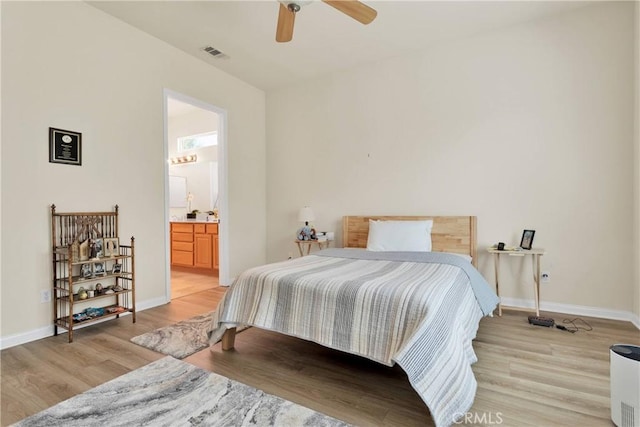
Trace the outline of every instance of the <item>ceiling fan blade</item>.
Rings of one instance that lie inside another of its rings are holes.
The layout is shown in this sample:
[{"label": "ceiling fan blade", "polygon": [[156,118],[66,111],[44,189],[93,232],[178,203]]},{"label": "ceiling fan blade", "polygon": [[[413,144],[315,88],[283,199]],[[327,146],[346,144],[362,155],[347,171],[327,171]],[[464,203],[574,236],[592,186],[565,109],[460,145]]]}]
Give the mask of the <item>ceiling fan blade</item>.
[{"label": "ceiling fan blade", "polygon": [[357,0],[322,0],[326,3],[365,25],[371,23],[376,18],[377,14],[376,10],[364,4]]},{"label": "ceiling fan blade", "polygon": [[280,2],[280,7],[279,12],[276,33],[276,42],[287,42],[291,41],[293,37],[293,33],[295,17],[295,13],[289,9]]}]

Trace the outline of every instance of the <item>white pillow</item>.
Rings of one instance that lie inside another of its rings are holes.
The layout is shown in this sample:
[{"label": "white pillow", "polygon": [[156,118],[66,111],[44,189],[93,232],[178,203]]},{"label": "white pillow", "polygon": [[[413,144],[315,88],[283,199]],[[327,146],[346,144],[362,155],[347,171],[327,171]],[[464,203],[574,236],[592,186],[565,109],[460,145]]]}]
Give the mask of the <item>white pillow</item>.
[{"label": "white pillow", "polygon": [[367,250],[374,251],[417,251],[426,252],[431,251],[431,232],[433,220],[407,221],[379,221],[369,220],[369,230],[367,246]]}]

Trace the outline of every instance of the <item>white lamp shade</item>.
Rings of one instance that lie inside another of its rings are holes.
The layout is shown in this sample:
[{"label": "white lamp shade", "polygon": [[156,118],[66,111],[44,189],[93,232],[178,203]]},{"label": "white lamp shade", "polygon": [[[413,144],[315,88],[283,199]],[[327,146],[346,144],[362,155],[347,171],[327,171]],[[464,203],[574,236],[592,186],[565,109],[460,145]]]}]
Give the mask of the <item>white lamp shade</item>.
[{"label": "white lamp shade", "polygon": [[302,222],[306,222],[315,220],[315,215],[313,211],[310,207],[306,206],[302,208],[299,210],[298,220]]}]

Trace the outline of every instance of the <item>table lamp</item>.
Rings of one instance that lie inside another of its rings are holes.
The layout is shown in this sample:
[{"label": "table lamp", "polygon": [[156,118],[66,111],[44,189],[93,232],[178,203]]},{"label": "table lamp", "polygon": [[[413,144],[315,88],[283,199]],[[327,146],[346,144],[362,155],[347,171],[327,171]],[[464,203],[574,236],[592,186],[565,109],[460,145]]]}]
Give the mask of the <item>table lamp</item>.
[{"label": "table lamp", "polygon": [[309,226],[309,221],[311,221],[315,220],[315,216],[313,211],[310,207],[306,206],[302,208],[299,210],[298,221],[305,222],[305,226]]},{"label": "table lamp", "polygon": [[298,220],[305,223],[305,226],[297,231],[297,236],[298,240],[312,240],[312,231],[309,225],[309,221],[315,220],[315,215],[313,211],[310,207],[306,206],[301,208],[298,216]]}]

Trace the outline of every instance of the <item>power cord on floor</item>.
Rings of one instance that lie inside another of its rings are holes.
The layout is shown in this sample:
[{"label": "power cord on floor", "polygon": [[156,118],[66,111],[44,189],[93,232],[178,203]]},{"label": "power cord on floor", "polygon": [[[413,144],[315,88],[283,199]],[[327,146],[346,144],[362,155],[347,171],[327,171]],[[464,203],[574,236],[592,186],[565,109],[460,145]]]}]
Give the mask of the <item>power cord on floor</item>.
[{"label": "power cord on floor", "polygon": [[[569,332],[574,333],[580,330],[589,331],[593,330],[592,326],[587,322],[581,318],[576,318],[572,319],[563,319],[563,323],[572,325],[570,326],[556,325],[557,329],[565,330]],[[580,325],[580,326],[575,322],[579,322],[585,325]]]}]

